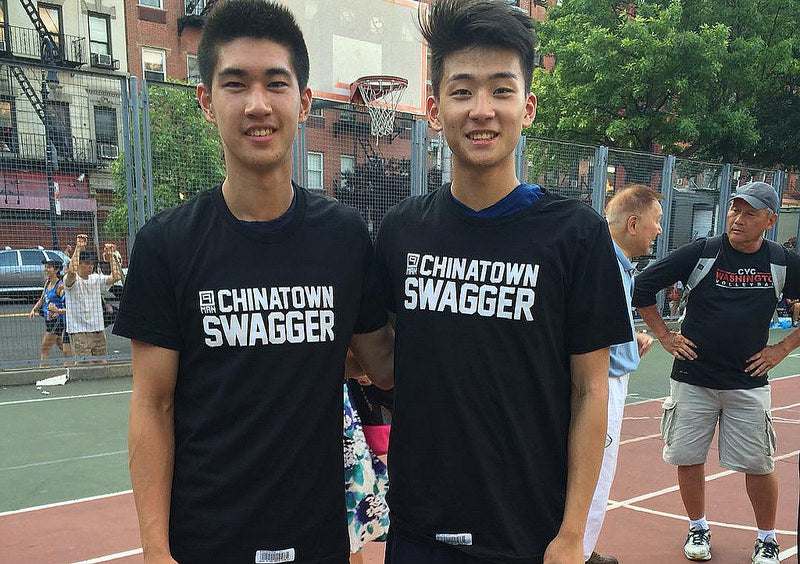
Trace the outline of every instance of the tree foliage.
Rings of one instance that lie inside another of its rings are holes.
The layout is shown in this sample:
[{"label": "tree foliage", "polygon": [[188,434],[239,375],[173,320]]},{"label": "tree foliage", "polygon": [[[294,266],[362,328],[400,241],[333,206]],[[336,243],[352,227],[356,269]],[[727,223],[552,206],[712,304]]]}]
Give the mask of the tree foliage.
[{"label": "tree foliage", "polygon": [[528,134],[645,150],[658,144],[668,153],[769,166],[773,165],[800,166],[800,12],[800,0],[653,0],[634,2],[615,0],[566,0],[538,27],[542,53],[555,56],[556,63],[551,73],[537,68],[531,88],[540,100],[537,118]]},{"label": "tree foliage", "polygon": [[[151,153],[152,157],[154,206],[156,212],[177,205],[200,191],[211,187],[221,182],[225,175],[221,146],[216,129],[204,119],[191,89],[176,86],[150,86],[149,93]],[[106,220],[106,230],[113,236],[121,236],[127,233],[127,193],[124,159],[122,155],[111,168],[115,184],[114,205]]]}]

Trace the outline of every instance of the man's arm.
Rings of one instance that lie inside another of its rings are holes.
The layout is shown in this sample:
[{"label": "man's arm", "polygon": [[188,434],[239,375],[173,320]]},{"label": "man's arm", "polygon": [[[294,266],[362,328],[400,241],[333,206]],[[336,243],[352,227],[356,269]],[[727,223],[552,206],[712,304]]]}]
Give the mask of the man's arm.
[{"label": "man's arm", "polygon": [[572,382],[571,409],[568,443],[568,467],[566,500],[563,520],[558,533],[545,551],[544,564],[567,563],[573,564],[583,563],[583,539],[588,512],[597,483],[605,445],[607,422],[609,348],[602,348],[588,353],[570,356],[570,366]]},{"label": "man's arm", "polygon": [[76,239],[75,249],[68,265],[65,278],[64,279],[64,285],[69,288],[74,284],[77,274],[77,269],[80,259],[80,255],[87,245],[88,239],[87,235],[79,234]]},{"label": "man's arm", "polygon": [[751,377],[758,377],[764,375],[778,364],[787,356],[800,345],[800,327],[790,332],[784,339],[772,345],[767,345],[759,352],[747,359],[747,365],[746,369]]},{"label": "man's arm", "polygon": [[350,347],[356,359],[374,384],[380,388],[386,390],[391,389],[394,385],[393,369],[394,365],[394,332],[392,324],[388,323],[380,329],[369,333],[355,334],[351,337]]},{"label": "man's arm", "polygon": [[106,281],[106,285],[109,286],[122,279],[122,273],[116,255],[116,248],[114,244],[105,243],[104,250],[103,259],[110,263],[111,273],[110,277]]},{"label": "man's arm", "polygon": [[638,308],[637,309],[643,321],[647,324],[666,351],[679,360],[693,360],[697,357],[696,346],[692,341],[681,334],[680,332],[670,331],[663,319],[658,311],[658,308],[656,304]]},{"label": "man's arm", "polygon": [[131,348],[133,364],[133,392],[131,400],[128,436],[129,466],[140,531],[141,542],[146,563],[175,563],[170,554],[168,532],[171,487],[174,465],[174,392],[177,375],[179,353],[175,351],[131,339]]}]

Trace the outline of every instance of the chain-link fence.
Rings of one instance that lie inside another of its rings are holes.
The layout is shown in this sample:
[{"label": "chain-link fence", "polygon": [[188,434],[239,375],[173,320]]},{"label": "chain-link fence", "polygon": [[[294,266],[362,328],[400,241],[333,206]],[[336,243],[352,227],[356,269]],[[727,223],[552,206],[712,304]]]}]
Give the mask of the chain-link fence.
[{"label": "chain-link fence", "polygon": [[[224,158],[216,129],[204,119],[192,87],[174,84],[154,84],[76,71],[53,73],[43,68],[0,66],[0,316],[0,368],[10,368],[64,362],[63,353],[51,345],[51,360],[39,360],[46,326],[42,318],[27,319],[45,284],[42,260],[58,258],[65,262],[78,233],[89,234],[90,249],[102,254],[104,242],[116,243],[124,265],[136,232],[153,214],[186,200],[224,180]],[[650,255],[637,259],[640,268],[693,239],[724,232],[727,201],[735,187],[755,179],[776,184],[785,201],[778,225],[768,236],[781,242],[796,242],[800,212],[800,187],[797,175],[618,149],[543,139],[522,139],[517,149],[518,173],[522,181],[538,184],[549,191],[581,200],[601,214],[609,197],[632,182],[650,186],[664,194],[664,230]],[[434,189],[450,179],[452,158],[443,136],[428,129],[426,120],[410,114],[398,114],[392,135],[378,138],[371,135],[369,114],[363,106],[315,100],[308,121],[300,126],[293,150],[295,180],[307,189],[328,195],[358,209],[374,236],[387,210],[402,199]],[[107,332],[110,360],[128,360],[129,344]]]},{"label": "chain-link fence", "polygon": [[[0,65],[0,301],[0,365],[38,364],[41,356],[53,356],[44,364],[61,362],[70,349],[56,333],[58,316],[47,320],[47,311],[40,317],[42,289],[56,283],[46,280],[44,260],[58,261],[66,267],[78,234],[88,234],[88,249],[102,255],[104,242],[114,243],[124,256],[127,252],[125,232],[116,236],[105,231],[106,219],[112,208],[114,184],[110,170],[118,158],[122,130],[120,117],[121,97],[121,80],[112,76],[58,68],[45,68],[14,63]],[[117,294],[122,291],[119,285],[111,289]],[[57,269],[50,277],[56,279]]]}]

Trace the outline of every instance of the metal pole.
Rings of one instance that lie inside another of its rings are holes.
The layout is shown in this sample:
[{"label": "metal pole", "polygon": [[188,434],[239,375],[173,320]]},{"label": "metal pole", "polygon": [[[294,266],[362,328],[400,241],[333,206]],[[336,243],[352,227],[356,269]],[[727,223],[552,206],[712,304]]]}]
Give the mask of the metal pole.
[{"label": "metal pole", "polygon": [[604,214],[606,191],[607,176],[608,156],[609,151],[607,146],[599,146],[595,151],[593,176],[592,183],[592,206],[600,215]]},{"label": "metal pole", "polygon": [[773,173],[773,186],[777,192],[778,196],[778,218],[774,226],[766,234],[766,238],[773,241],[777,240],[779,224],[780,222],[780,208],[782,203],[784,172],[781,170],[775,170]]},{"label": "metal pole", "polygon": [[150,117],[149,94],[149,88],[147,80],[142,80],[142,94],[141,103],[143,110],[143,153],[146,188],[147,219],[149,220],[154,214],[154,189],[152,159],[150,132]]},{"label": "metal pole", "polygon": [[726,163],[723,167],[720,182],[719,199],[717,219],[715,235],[720,235],[724,233],[726,228],[726,223],[728,204],[730,198],[733,167],[731,163]]},{"label": "metal pole", "polygon": [[[663,207],[662,224],[662,232],[658,237],[656,249],[656,260],[660,259],[666,256],[669,251],[669,244],[671,237],[672,213],[674,198],[674,173],[676,162],[676,156],[669,155],[664,158],[661,177],[661,192],[665,199]],[[657,293],[657,301],[659,313],[664,311],[665,293],[663,289]]]},{"label": "metal pole", "polygon": [[427,145],[428,125],[426,120],[413,120],[412,125],[412,142],[411,165],[411,196],[426,194],[427,190]]},{"label": "metal pole", "polygon": [[444,134],[440,132],[440,146],[442,150],[442,162],[441,166],[442,174],[442,182],[443,184],[451,182],[451,151]]},{"label": "metal pole", "polygon": [[525,135],[521,134],[515,147],[515,170],[517,178],[520,182],[525,183],[527,182],[527,177],[525,173],[527,139]]},{"label": "metal pole", "polygon": [[[53,166],[53,156],[51,155],[50,122],[48,108],[47,70],[42,70],[41,92],[44,117],[45,141],[45,156],[46,174],[48,187],[50,214],[50,226],[53,249],[59,249],[59,246],[56,223],[56,215],[55,192]],[[55,147],[51,149],[55,154]]]},{"label": "metal pole", "polygon": [[133,132],[134,180],[135,178],[137,206],[137,228],[141,228],[145,222],[143,186],[143,173],[141,139],[141,127],[139,113],[141,108],[138,87],[138,78],[133,75],[130,79],[131,91],[131,105],[133,112],[132,120]]},{"label": "metal pole", "polygon": [[131,130],[131,121],[130,117],[131,107],[129,96],[127,79],[120,79],[120,85],[122,104],[123,140],[124,161],[127,201],[128,241],[127,247],[129,256],[135,241],[136,230],[134,203],[134,193],[135,189],[133,184]]}]

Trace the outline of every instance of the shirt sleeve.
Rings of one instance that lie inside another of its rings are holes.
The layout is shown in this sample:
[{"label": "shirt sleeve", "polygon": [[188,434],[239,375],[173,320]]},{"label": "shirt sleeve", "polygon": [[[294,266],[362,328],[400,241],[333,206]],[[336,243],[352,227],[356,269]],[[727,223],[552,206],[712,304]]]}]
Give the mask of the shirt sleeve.
[{"label": "shirt sleeve", "polygon": [[599,220],[596,226],[580,246],[581,250],[572,267],[570,288],[568,288],[567,347],[569,354],[583,354],[613,345],[631,341],[630,320],[617,258],[606,223]]},{"label": "shirt sleeve", "polygon": [[113,333],[128,338],[142,341],[164,348],[180,350],[180,338],[177,301],[175,289],[170,276],[171,266],[165,254],[165,246],[162,242],[163,225],[151,221],[138,232],[131,255],[128,272]]},{"label": "shirt sleeve", "polygon": [[379,279],[375,251],[369,236],[366,224],[361,220],[361,228],[360,233],[363,251],[362,263],[364,268],[362,286],[361,305],[353,332],[358,334],[371,332],[381,328],[389,321],[384,305],[383,293]]},{"label": "shirt sleeve", "polygon": [[657,292],[679,281],[685,283],[701,255],[706,239],[699,239],[681,247],[646,268],[641,274],[636,277],[632,302],[633,307],[647,307],[655,304]]}]

